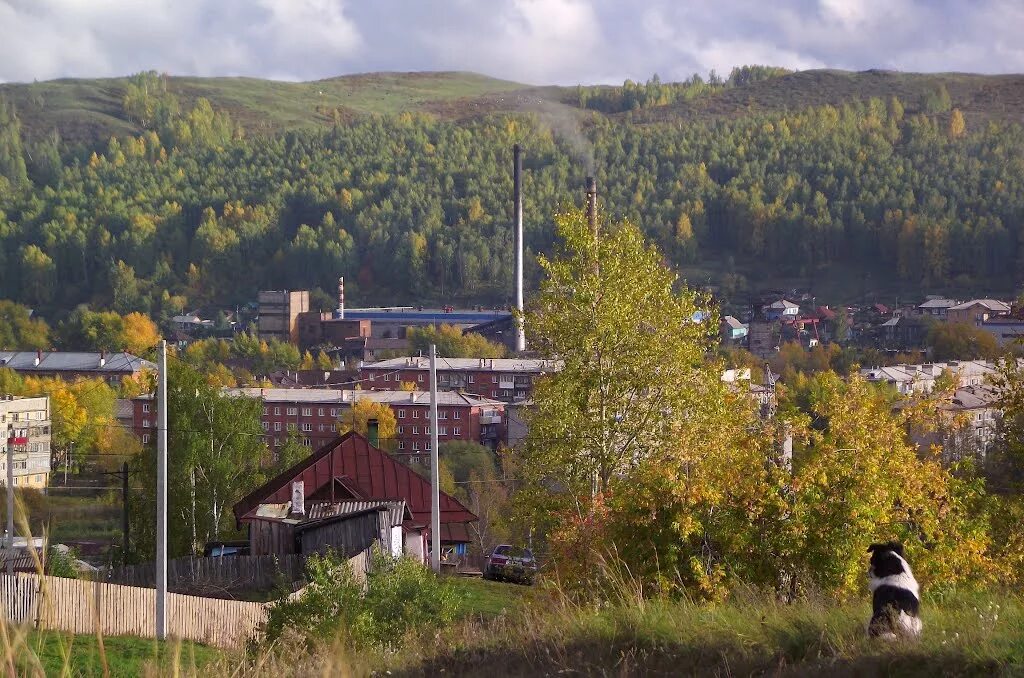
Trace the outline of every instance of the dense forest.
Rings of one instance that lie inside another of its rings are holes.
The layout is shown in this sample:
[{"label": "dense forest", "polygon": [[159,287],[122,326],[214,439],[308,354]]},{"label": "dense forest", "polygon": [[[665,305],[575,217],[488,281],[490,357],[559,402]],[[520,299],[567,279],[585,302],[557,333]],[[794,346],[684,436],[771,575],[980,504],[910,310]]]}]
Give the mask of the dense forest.
[{"label": "dense forest", "polygon": [[[758,110],[727,118],[637,122],[630,112],[607,115],[596,109],[667,107],[690,88],[741,90],[783,73],[765,69],[717,82],[669,87],[658,82],[579,92],[576,107],[560,106],[557,121],[550,110],[508,111],[456,119],[421,112],[340,117],[322,127],[257,134],[205,99],[179,100],[165,78],[140,73],[122,91],[123,117],[145,131],[87,146],[62,143],[59,131],[28,136],[13,104],[0,104],[0,295],[60,317],[82,302],[126,314],[136,310],[159,318],[200,304],[245,304],[261,288],[333,288],[338,275],[345,275],[351,303],[441,301],[506,304],[511,297],[511,146],[519,142],[525,149],[524,193],[530,285],[538,282],[534,255],[554,248],[552,217],[560,205],[577,200],[585,173],[596,173],[606,210],[637,222],[683,272],[700,271],[727,298],[753,291],[765,280],[784,276],[811,281],[839,263],[915,288],[984,287],[1010,292],[1024,272],[1024,128],[997,120],[969,124],[943,85],[912,101],[879,98],[791,110]],[[640,88],[654,97],[634,106]]]}]

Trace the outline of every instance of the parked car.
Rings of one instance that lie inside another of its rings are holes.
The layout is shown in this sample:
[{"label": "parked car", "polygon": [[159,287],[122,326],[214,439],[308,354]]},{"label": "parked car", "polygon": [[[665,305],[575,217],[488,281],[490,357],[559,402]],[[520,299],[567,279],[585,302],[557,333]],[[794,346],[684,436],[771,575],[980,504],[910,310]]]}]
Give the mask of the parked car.
[{"label": "parked car", "polygon": [[523,583],[528,585],[533,583],[537,570],[537,565],[531,549],[504,544],[496,547],[488,558],[483,573],[484,578],[499,581],[514,581]]}]

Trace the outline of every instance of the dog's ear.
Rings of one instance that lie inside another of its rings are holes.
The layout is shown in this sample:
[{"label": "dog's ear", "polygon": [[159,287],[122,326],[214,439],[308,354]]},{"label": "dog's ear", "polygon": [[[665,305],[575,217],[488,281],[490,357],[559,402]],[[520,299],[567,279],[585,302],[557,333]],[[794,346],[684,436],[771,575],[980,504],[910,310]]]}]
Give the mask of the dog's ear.
[{"label": "dog's ear", "polygon": [[871,553],[878,550],[884,549],[885,545],[877,543],[873,543],[867,548],[867,552]]},{"label": "dog's ear", "polygon": [[887,544],[887,547],[901,557],[903,557],[903,548],[901,542],[892,541]]}]

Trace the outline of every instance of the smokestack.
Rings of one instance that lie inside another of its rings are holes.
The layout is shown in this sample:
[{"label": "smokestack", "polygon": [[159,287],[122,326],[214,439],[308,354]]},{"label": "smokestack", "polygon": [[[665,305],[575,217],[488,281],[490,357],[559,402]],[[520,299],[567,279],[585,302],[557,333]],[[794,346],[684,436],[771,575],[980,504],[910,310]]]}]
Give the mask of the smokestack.
[{"label": "smokestack", "polygon": [[589,175],[586,179],[586,196],[587,206],[586,204],[588,222],[596,240],[598,236],[597,215],[597,191],[595,178]]},{"label": "smokestack", "polygon": [[339,277],[338,282],[338,318],[344,319],[345,315],[344,290],[344,277]]},{"label": "smokestack", "polygon": [[[521,148],[516,143],[513,148],[514,157],[513,178],[514,222],[515,276],[515,305],[520,315],[524,310],[523,270],[524,262],[524,241],[521,175],[522,171]],[[521,317],[516,323],[515,351],[521,352],[526,350],[526,343],[524,325]]]}]

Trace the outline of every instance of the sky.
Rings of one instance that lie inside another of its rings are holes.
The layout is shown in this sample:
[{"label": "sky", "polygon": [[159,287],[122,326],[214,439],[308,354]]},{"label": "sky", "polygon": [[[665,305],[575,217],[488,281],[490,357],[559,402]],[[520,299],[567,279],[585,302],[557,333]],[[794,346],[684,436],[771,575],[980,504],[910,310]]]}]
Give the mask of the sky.
[{"label": "sky", "polygon": [[531,84],[620,84],[624,79],[645,80],[656,72],[664,82],[715,71],[726,76],[732,66],[754,63],[792,68],[891,69],[910,71],[1024,72],[1024,0],[168,0],[0,0],[0,82],[27,82],[64,77],[107,77],[151,70],[177,75],[248,76],[287,80],[312,80],[353,73],[380,71],[464,70]]}]

